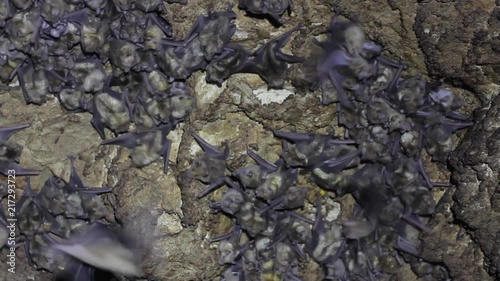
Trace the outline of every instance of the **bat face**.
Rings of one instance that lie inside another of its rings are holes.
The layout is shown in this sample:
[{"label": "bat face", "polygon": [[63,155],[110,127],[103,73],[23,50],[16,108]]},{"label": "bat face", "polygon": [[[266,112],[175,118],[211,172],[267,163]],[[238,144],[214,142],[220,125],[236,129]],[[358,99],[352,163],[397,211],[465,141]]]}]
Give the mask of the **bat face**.
[{"label": "bat face", "polygon": [[288,188],[294,185],[297,179],[298,174],[296,169],[287,169],[283,166],[280,166],[277,170],[266,175],[266,180],[254,191],[257,197],[269,202],[283,195],[287,192]]},{"label": "bat face", "polygon": [[261,185],[264,181],[265,172],[263,172],[259,165],[250,165],[252,166],[243,167],[234,172],[233,175],[235,177],[241,182],[244,187],[250,189],[254,189]]},{"label": "bat face", "polygon": [[7,141],[0,141],[0,159],[4,160],[5,161],[18,161],[22,151],[22,146],[18,145],[18,144]]},{"label": "bat face", "polygon": [[430,97],[436,105],[437,105],[441,112],[446,112],[456,110],[462,107],[463,105],[463,101],[462,101],[456,96],[453,93],[450,89],[442,88],[444,89],[439,89],[430,93]]},{"label": "bat face", "polygon": [[241,208],[239,213],[237,215],[237,219],[242,229],[244,229],[247,234],[251,237],[255,237],[260,234],[268,228],[269,222],[269,218],[265,215],[261,214],[259,209],[251,203],[245,202]]},{"label": "bat face", "polygon": [[[7,26],[7,32],[10,36],[10,40],[14,47],[20,51],[27,52],[31,49],[31,44],[35,44],[38,39],[39,34],[41,26],[41,19],[38,12],[35,8],[26,6],[27,7],[22,8],[23,12],[14,15],[10,21]],[[26,1],[31,5],[32,1]],[[15,5],[17,3],[12,3]]]},{"label": "bat face", "polygon": [[17,216],[18,221],[19,221],[18,225],[21,234],[29,238],[34,237],[39,231],[43,221],[42,211],[38,205],[35,200],[36,193],[32,190],[30,182],[28,177],[25,189],[21,198],[16,204],[16,210],[19,210]]},{"label": "bat face", "polygon": [[107,208],[105,206],[103,201],[101,197],[86,193],[81,193],[80,195],[82,199],[81,203],[83,208],[86,212],[87,214],[87,218],[90,222],[94,222],[105,217],[108,213],[109,212]]},{"label": "bat face", "polygon": [[122,11],[122,16],[111,23],[111,29],[115,36],[116,37],[124,40],[129,42],[133,44],[138,44],[142,43],[144,39],[144,35],[147,24],[147,19],[146,15],[142,12],[138,10],[132,10],[123,12]]},{"label": "bat face", "polygon": [[205,154],[202,154],[201,156],[195,159],[192,166],[190,170],[191,175],[195,178],[201,181],[206,183],[210,183],[224,176],[226,168],[226,164],[225,160],[218,159],[216,158],[212,158]]},{"label": "bat face", "polygon": [[304,187],[293,186],[289,188],[288,188],[285,194],[285,196],[283,202],[280,207],[282,209],[287,209],[291,210],[294,209],[301,208],[304,206],[305,200],[307,193],[307,189]]},{"label": "bat face", "polygon": [[110,52],[110,61],[114,67],[114,75],[118,76],[123,73],[128,73],[131,69],[133,67],[139,63],[139,57],[136,46],[124,40],[115,39],[110,42],[110,49],[115,51]]},{"label": "bat face", "polygon": [[164,92],[166,92],[169,88],[168,80],[167,76],[160,71],[158,70],[153,70],[152,72],[146,73],[141,74],[144,83],[147,90],[147,92],[150,96],[159,95]]},{"label": "bat face", "polygon": [[40,207],[50,210],[48,211],[53,215],[59,215],[64,213],[66,209],[66,199],[63,192],[64,183],[59,179],[55,177],[52,177],[47,180],[37,196],[37,202]]},{"label": "bat face", "polygon": [[58,71],[52,70],[45,70],[45,74],[49,85],[48,86],[48,91],[53,94],[56,94],[63,90],[62,89],[67,87],[67,85],[71,83],[71,81],[67,76],[66,78],[64,73]]},{"label": "bat face", "polygon": [[76,89],[70,88],[66,88],[59,91],[57,96],[61,104],[66,110],[75,112],[79,112],[83,111],[87,109],[90,102],[90,98],[83,91]]},{"label": "bat face", "polygon": [[110,77],[109,86],[114,88],[118,90],[124,97],[126,97],[125,101],[129,103],[129,108],[139,103],[139,101],[144,92],[142,85],[142,76],[138,73],[134,72],[130,72],[119,77]]},{"label": "bat face", "polygon": [[198,38],[200,42],[202,51],[206,60],[211,61],[215,55],[220,53],[223,47],[227,45],[233,35],[236,31],[236,25],[232,21],[236,18],[236,14],[231,9],[233,5],[229,5],[228,10],[224,12],[211,13],[208,17],[200,16],[192,29],[191,34],[199,33]]},{"label": "bat face", "polygon": [[257,162],[258,165],[253,165],[245,167],[240,168],[234,172],[233,171],[233,176],[236,177],[245,189],[254,189],[262,185],[265,181],[268,174],[276,170],[277,166],[267,161],[251,150],[247,150],[248,155]]},{"label": "bat face", "polygon": [[366,163],[362,168],[357,171],[351,179],[350,182],[356,189],[360,190],[365,188],[369,188],[371,186],[383,186],[386,180],[385,173],[386,168],[382,164],[378,163]]},{"label": "bat face", "polygon": [[135,124],[137,129],[137,133],[143,133],[154,129],[155,126],[159,124],[154,118],[150,116],[148,112],[146,111],[145,106],[141,103],[136,103],[132,109],[132,119]]},{"label": "bat face", "polygon": [[41,6],[41,17],[46,21],[49,23],[54,23],[61,20],[64,16],[65,13],[67,13],[70,7],[62,0],[47,0],[49,1],[44,1]]},{"label": "bat face", "polygon": [[109,25],[106,21],[102,22],[99,18],[92,15],[85,10],[80,10],[82,11],[75,12],[70,20],[74,20],[74,22],[81,26],[79,29],[81,35],[80,39],[82,51],[86,53],[97,53],[102,55],[102,52],[110,34]]},{"label": "bat face", "polygon": [[223,211],[231,215],[235,215],[241,208],[245,200],[242,193],[241,192],[231,189],[225,193],[221,201],[221,207]]},{"label": "bat face", "polygon": [[240,245],[236,244],[240,241],[234,241],[227,239],[228,240],[224,240],[220,241],[218,249],[220,253],[219,260],[218,258],[218,262],[220,265],[227,264],[233,264],[237,256],[240,255]]},{"label": "bat face", "polygon": [[164,157],[165,169],[167,168],[168,159],[170,147],[171,142],[167,139],[165,131],[157,130],[152,132],[148,133],[143,137],[138,140],[138,146],[134,148],[131,152],[131,157],[133,166],[138,167],[143,167],[156,160],[162,156]]}]

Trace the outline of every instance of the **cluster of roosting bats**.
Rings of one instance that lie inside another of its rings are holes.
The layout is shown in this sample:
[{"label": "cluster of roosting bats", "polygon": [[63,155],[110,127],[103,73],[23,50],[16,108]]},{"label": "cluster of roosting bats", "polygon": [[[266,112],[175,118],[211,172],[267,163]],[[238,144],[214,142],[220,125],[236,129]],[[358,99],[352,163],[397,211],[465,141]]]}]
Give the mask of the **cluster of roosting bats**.
[{"label": "cluster of roosting bats", "polygon": [[[167,136],[193,110],[194,98],[186,80],[196,71],[205,70],[207,82],[220,85],[234,73],[256,73],[272,88],[283,88],[289,64],[302,63],[313,66],[307,78],[311,90],[321,89],[323,104],[337,102],[338,118],[346,133],[342,136],[275,131],[274,135],[282,140],[283,148],[279,160],[273,164],[249,149],[248,154],[257,163],[227,173],[226,160],[230,152],[228,142],[223,151],[193,134],[203,152],[193,163],[189,174],[210,186],[198,196],[203,197],[219,187],[228,186],[221,200],[209,206],[233,218],[234,230],[219,238],[220,264],[228,265],[221,278],[226,281],[257,280],[301,280],[301,262],[308,256],[323,266],[326,280],[389,280],[399,268],[408,262],[416,275],[427,280],[447,280],[447,271],[443,266],[426,262],[419,257],[419,233],[431,231],[425,224],[436,206],[431,189],[448,184],[432,182],[425,171],[421,155],[425,148],[435,161],[445,162],[452,147],[452,132],[472,125],[467,116],[458,112],[461,102],[451,91],[417,77],[400,77],[407,66],[383,57],[381,47],[366,39],[363,30],[355,23],[333,19],[324,42],[316,42],[322,53],[306,59],[287,54],[281,50],[300,25],[269,41],[252,53],[231,40],[236,28],[233,8],[199,17],[184,40],[173,40],[171,27],[163,15],[166,9],[161,1],[10,0],[0,2],[0,82],[8,84],[16,77],[27,103],[43,104],[52,93],[66,110],[74,112],[88,111],[93,115],[92,124],[103,140],[103,145],[120,145],[129,148],[132,166],[143,167],[163,157],[166,173],[171,143]],[[72,168],[69,183],[54,175],[35,193],[28,181],[22,197],[16,203],[18,240],[15,247],[24,245],[31,265],[38,269],[53,271],[63,263],[72,280],[94,280],[96,268],[127,276],[142,275],[132,240],[113,230],[104,219],[108,212],[100,195],[112,189],[86,187],[76,173],[70,156]],[[306,203],[307,188],[296,185],[299,172],[310,174],[311,181],[324,190],[335,192],[339,196],[351,194],[357,202],[352,220],[341,224],[323,219],[321,198],[317,199],[315,220],[310,220],[299,213]],[[7,175],[14,169],[17,176],[35,176],[39,171],[21,167],[19,163],[22,147],[10,141],[10,136],[28,125],[0,128],[0,173]],[[264,15],[278,26],[282,24],[281,15],[293,8],[290,0],[239,0],[239,7],[252,15]],[[0,243],[6,244],[9,234],[5,215],[0,212]],[[105,140],[107,127],[117,137]],[[0,190],[2,198],[9,196],[3,183]],[[73,257],[67,262],[61,258],[65,255]]]}]

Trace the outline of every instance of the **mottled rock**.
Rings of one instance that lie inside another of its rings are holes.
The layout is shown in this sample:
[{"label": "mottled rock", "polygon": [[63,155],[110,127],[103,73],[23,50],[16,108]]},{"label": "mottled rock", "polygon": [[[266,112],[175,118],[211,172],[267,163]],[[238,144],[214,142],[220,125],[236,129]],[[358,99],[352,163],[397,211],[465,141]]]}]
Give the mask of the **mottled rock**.
[{"label": "mottled rock", "polygon": [[422,51],[425,55],[427,66],[430,74],[440,77],[445,77],[451,81],[476,90],[476,95],[484,104],[500,91],[500,39],[498,33],[500,29],[500,8],[497,1],[493,0],[477,1],[466,0],[456,1],[443,1],[433,0],[431,1],[422,1],[418,5],[414,28]]},{"label": "mottled rock", "polygon": [[497,95],[490,104],[476,113],[476,120],[480,120],[468,133],[461,144],[453,154],[450,161],[453,168],[452,179],[457,186],[453,197],[454,203],[451,209],[456,220],[464,225],[473,240],[479,246],[485,260],[481,265],[487,272],[496,278],[500,278],[500,253],[497,246],[500,242],[500,196],[499,192],[500,186],[500,95]]}]

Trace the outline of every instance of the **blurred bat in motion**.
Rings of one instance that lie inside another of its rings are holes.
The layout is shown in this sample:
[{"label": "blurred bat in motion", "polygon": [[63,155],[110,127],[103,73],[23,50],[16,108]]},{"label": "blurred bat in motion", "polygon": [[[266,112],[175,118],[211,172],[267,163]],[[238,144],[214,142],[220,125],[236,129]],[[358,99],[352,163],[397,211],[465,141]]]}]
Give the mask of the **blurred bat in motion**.
[{"label": "blurred bat in motion", "polygon": [[79,234],[70,236],[68,240],[59,242],[48,235],[52,243],[51,248],[62,252],[90,266],[114,273],[122,274],[126,276],[139,276],[143,273],[140,268],[139,254],[135,252],[128,238],[112,230],[107,226],[96,221],[86,232]]}]

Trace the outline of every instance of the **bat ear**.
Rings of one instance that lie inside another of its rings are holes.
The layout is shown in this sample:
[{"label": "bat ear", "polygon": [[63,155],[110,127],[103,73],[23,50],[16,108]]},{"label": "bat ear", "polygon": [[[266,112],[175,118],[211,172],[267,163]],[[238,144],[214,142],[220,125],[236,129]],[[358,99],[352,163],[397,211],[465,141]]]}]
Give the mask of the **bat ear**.
[{"label": "bat ear", "polygon": [[274,171],[278,168],[277,167],[275,164],[271,163],[264,159],[259,155],[252,150],[248,149],[247,152],[248,156],[250,156],[259,166],[262,170],[267,171]]},{"label": "bat ear", "polygon": [[102,142],[101,141],[101,145],[117,145],[122,146],[128,148],[133,148],[137,146],[138,145],[137,140],[137,135],[133,133],[128,133],[119,136],[115,138],[109,139]]},{"label": "bat ear", "polygon": [[444,119],[442,123],[445,131],[450,133],[450,134],[454,132],[455,131],[472,126],[475,124],[472,122],[454,122],[450,120],[446,119]]},{"label": "bat ear", "polygon": [[85,185],[83,183],[83,182],[77,173],[74,164],[75,157],[73,156],[68,156],[68,158],[70,161],[71,170],[69,183],[67,184],[73,189],[81,189],[85,188]]},{"label": "bat ear", "polygon": [[228,146],[226,142],[225,152],[221,152],[218,148],[210,144],[202,138],[197,134],[193,132],[193,137],[197,143],[207,155],[214,156],[224,157],[225,159],[226,152],[228,155]]},{"label": "bat ear", "polygon": [[2,160],[0,160],[0,173],[6,176],[9,172],[9,170],[15,170],[16,175],[21,176],[33,176],[37,175],[41,172],[40,171],[32,169],[30,169],[22,167],[16,163]]},{"label": "bat ear", "polygon": [[281,138],[293,143],[295,143],[303,141],[311,141],[313,138],[314,137],[310,134],[297,133],[293,132],[288,132],[272,130],[275,137]]},{"label": "bat ear", "polygon": [[171,150],[172,142],[170,139],[164,138],[166,139],[165,142],[162,154],[162,156],[164,160],[164,170],[163,168],[164,174],[166,174],[168,173],[169,165],[169,158]]},{"label": "bat ear", "polygon": [[96,108],[95,103],[95,99],[93,99],[93,103],[94,103],[91,107],[90,105],[91,110],[90,111],[93,115],[91,122],[92,125],[97,132],[103,141],[105,138],[105,134],[104,129],[105,129],[104,125],[101,120],[101,116],[97,109]]}]

